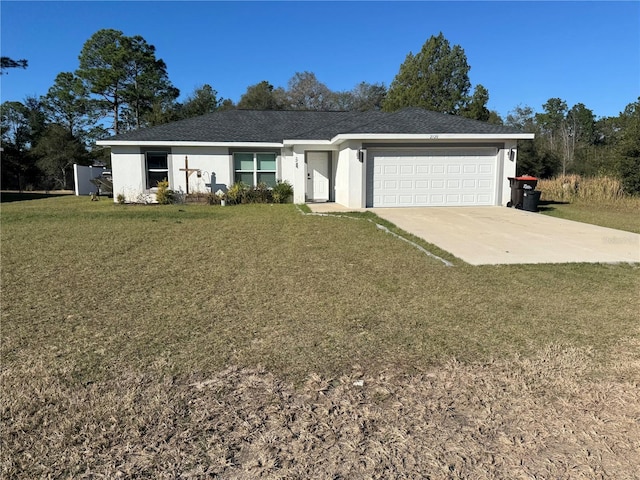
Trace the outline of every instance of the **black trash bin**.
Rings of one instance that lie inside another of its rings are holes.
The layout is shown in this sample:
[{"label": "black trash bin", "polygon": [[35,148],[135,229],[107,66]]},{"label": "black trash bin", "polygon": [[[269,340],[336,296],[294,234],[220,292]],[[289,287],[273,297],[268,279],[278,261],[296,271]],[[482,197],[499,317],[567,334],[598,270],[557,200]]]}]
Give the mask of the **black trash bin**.
[{"label": "black trash bin", "polygon": [[522,209],[526,211],[533,212],[538,212],[538,206],[541,194],[541,192],[539,191],[528,190],[524,190],[523,197],[523,205]]},{"label": "black trash bin", "polygon": [[522,209],[524,200],[524,193],[527,191],[533,191],[537,185],[538,178],[527,175],[517,177],[508,177],[511,189],[511,201],[507,203],[507,206]]}]

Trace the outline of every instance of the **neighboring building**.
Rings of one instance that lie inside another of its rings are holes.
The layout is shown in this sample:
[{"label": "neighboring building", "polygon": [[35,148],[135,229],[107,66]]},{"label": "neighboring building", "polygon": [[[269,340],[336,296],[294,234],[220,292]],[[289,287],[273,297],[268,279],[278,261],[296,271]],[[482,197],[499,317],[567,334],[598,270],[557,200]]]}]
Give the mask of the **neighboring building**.
[{"label": "neighboring building", "polygon": [[335,202],[351,208],[372,207],[502,205],[510,200],[509,178],[516,175],[517,139],[532,139],[534,134],[522,133],[510,128],[415,108],[407,108],[391,113],[376,111],[360,112],[272,111],[228,110],[118,135],[96,143],[111,148],[114,198],[121,193],[129,202],[143,198],[153,199],[156,183],[166,178],[172,190],[187,191],[185,157],[189,168],[198,172],[189,176],[189,192],[224,190],[239,180],[253,186],[262,181],[272,186],[278,180],[286,180],[294,186],[294,202]]}]

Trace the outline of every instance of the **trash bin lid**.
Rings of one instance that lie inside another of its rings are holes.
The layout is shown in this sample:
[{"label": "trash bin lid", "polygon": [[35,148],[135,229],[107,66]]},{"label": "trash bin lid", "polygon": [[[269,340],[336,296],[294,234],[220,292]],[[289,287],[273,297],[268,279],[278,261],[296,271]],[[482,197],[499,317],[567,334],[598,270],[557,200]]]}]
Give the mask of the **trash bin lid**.
[{"label": "trash bin lid", "polygon": [[531,176],[529,175],[522,175],[524,176],[515,177],[515,180],[523,181],[532,181],[536,180],[537,182],[538,178],[536,177]]}]

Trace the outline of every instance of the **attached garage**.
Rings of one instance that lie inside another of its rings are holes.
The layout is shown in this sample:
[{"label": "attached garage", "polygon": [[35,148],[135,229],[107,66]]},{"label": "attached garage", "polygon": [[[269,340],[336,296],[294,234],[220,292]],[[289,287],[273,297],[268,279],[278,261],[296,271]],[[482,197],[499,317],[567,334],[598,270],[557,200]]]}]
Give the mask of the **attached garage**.
[{"label": "attached garage", "polygon": [[371,149],[367,151],[366,207],[443,206],[472,206],[495,205],[499,187],[498,148],[491,146],[475,147],[425,148],[415,149]]}]

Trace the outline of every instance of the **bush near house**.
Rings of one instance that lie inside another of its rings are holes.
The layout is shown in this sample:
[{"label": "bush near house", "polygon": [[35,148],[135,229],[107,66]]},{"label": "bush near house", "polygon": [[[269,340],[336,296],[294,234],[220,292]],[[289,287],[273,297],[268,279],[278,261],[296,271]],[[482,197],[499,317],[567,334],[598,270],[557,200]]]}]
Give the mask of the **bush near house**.
[{"label": "bush near house", "polygon": [[171,204],[176,202],[176,198],[174,190],[169,189],[169,183],[165,178],[165,180],[158,182],[156,194],[156,199],[159,204]]},{"label": "bush near house", "polygon": [[242,182],[238,182],[232,185],[226,193],[226,198],[230,205],[242,204],[283,203],[287,203],[291,198],[293,194],[293,187],[288,181],[278,181],[273,188],[269,188],[267,184],[262,182],[258,183],[254,188]]}]

